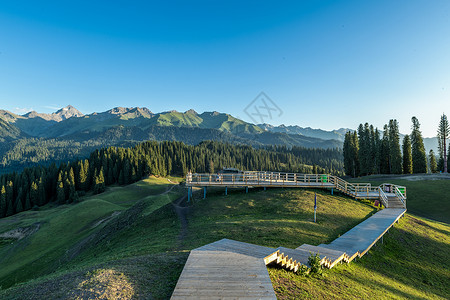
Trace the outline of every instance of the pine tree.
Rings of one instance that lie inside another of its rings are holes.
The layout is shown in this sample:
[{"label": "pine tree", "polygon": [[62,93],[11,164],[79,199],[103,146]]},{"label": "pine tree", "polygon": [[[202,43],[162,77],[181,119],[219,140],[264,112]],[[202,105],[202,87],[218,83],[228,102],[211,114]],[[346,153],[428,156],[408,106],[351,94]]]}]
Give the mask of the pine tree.
[{"label": "pine tree", "polygon": [[15,213],[19,213],[23,211],[23,206],[21,198],[22,196],[22,189],[21,187],[18,193],[18,196],[16,200],[16,204]]},{"label": "pine tree", "polygon": [[446,144],[448,139],[450,135],[450,126],[446,115],[444,113],[441,117],[439,125],[437,134],[438,140],[438,145],[440,157],[444,160],[442,162],[443,166],[443,170],[445,174],[448,171],[447,160],[447,148],[446,150],[447,145]]},{"label": "pine tree", "polygon": [[[10,179],[7,183],[6,188],[6,201],[7,203],[11,203],[11,206],[14,201],[14,185],[12,181]],[[8,211],[10,208],[11,207],[8,207]],[[12,207],[12,211],[14,210]]]},{"label": "pine tree", "polygon": [[375,169],[374,173],[376,174],[380,174],[381,172],[381,160],[382,154],[381,156],[382,142],[380,137],[380,133],[377,127],[374,134],[374,143],[375,159],[374,163],[375,165]]},{"label": "pine tree", "polygon": [[370,174],[372,170],[372,163],[373,163],[370,146],[370,133],[369,124],[365,122],[365,125],[360,124],[358,128],[359,146],[359,152],[360,170],[360,174],[364,176]]},{"label": "pine tree", "polygon": [[209,162],[208,173],[214,173],[214,163],[212,159],[210,159]]},{"label": "pine tree", "polygon": [[6,214],[6,208],[7,204],[6,197],[6,189],[4,185],[2,185],[0,191],[0,218],[4,217]]},{"label": "pine tree", "polygon": [[412,157],[413,173],[426,173],[427,170],[426,155],[425,149],[423,141],[422,134],[420,130],[420,123],[416,117],[412,117],[412,130],[411,137]]},{"label": "pine tree", "polygon": [[399,133],[398,124],[397,120],[393,119],[389,121],[389,148],[390,166],[390,170],[392,174],[402,174],[402,157],[400,147],[400,140]]},{"label": "pine tree", "polygon": [[56,189],[56,199],[59,204],[61,204],[65,203],[65,190],[61,172],[59,172],[58,177]]},{"label": "pine tree", "polygon": [[28,210],[32,208],[32,206],[30,198],[30,194],[28,192],[25,199],[25,201],[24,210]]},{"label": "pine tree", "polygon": [[352,136],[350,148],[351,148],[351,155],[353,158],[352,165],[353,177],[361,176],[360,175],[360,170],[359,151],[359,146],[357,134],[355,131]]},{"label": "pine tree", "polygon": [[14,208],[12,199],[11,198],[8,202],[6,214],[6,216],[10,216],[14,214]]},{"label": "pine tree", "polygon": [[39,180],[38,187],[38,201],[37,205],[42,206],[46,204],[47,202],[46,198],[45,185],[43,177],[41,176]]},{"label": "pine tree", "polygon": [[101,168],[99,173],[95,178],[94,193],[97,194],[102,193],[105,189],[105,181],[103,173],[103,168]]},{"label": "pine tree", "polygon": [[344,162],[344,166],[345,174],[350,176],[353,175],[352,163],[351,148],[350,149],[351,143],[352,135],[350,131],[346,131],[344,138],[343,150]]},{"label": "pine tree", "polygon": [[387,125],[384,125],[383,137],[381,141],[380,150],[380,170],[381,174],[390,174],[391,172],[390,154],[389,133],[389,129]]},{"label": "pine tree", "polygon": [[437,166],[436,157],[434,151],[431,149],[429,152],[429,156],[430,172],[432,173],[436,173],[437,171]]},{"label": "pine tree", "polygon": [[413,170],[413,166],[411,150],[411,141],[408,135],[407,134],[404,138],[403,143],[403,173],[406,174],[412,174]]},{"label": "pine tree", "polygon": [[71,188],[72,186],[74,190],[75,188],[75,177],[73,168],[71,167],[69,170],[68,174],[68,178]]},{"label": "pine tree", "polygon": [[36,205],[40,205],[39,196],[38,184],[37,183],[33,181],[31,185],[30,192],[30,200],[33,206]]}]

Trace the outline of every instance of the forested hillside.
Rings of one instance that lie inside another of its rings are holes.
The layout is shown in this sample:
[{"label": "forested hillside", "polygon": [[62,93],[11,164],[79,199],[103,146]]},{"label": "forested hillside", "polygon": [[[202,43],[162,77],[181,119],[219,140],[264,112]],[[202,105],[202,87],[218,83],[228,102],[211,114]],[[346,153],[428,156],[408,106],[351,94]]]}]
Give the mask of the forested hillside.
[{"label": "forested hillside", "polygon": [[331,173],[339,175],[343,174],[343,163],[341,159],[341,151],[336,149],[311,149],[299,147],[273,146],[259,149],[248,146],[242,146],[225,143],[206,141],[195,146],[185,144],[181,142],[157,142],[153,141],[138,144],[131,148],[111,147],[93,151],[87,159],[82,159],[57,165],[53,163],[47,167],[43,166],[27,168],[21,173],[11,173],[0,176],[0,217],[9,216],[19,212],[44,205],[50,202],[61,204],[76,202],[80,196],[88,192],[102,193],[107,185],[118,184],[123,185],[135,182],[148,175],[179,175],[183,176],[190,170],[194,172],[212,172],[227,167],[234,167],[243,170],[258,170],[281,171],[305,173]]}]

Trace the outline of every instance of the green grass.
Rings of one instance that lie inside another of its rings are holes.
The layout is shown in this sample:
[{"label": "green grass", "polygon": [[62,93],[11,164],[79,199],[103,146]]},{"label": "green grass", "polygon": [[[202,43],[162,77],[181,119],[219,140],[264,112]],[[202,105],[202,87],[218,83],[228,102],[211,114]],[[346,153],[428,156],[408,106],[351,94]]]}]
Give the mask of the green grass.
[{"label": "green grass", "polygon": [[[374,185],[379,185],[383,183],[391,183],[406,186],[407,190],[407,206],[408,212],[416,215],[443,222],[450,223],[450,193],[444,191],[449,191],[450,184],[450,180],[446,179],[438,180],[414,180],[398,179],[391,175],[390,176],[377,175],[373,176],[369,176],[353,179],[350,180],[353,182],[368,182]],[[414,175],[409,178],[414,179]]]},{"label": "green grass", "polygon": [[[167,183],[166,179],[154,179],[126,187],[116,188],[115,193],[105,193],[94,199],[87,197],[85,206],[90,202],[108,217],[120,202],[115,194],[137,197],[132,207],[127,201],[123,203],[122,213],[97,229],[89,231],[85,225],[100,220],[95,216],[78,216],[90,221],[76,226],[61,242],[51,258],[65,262],[52,270],[47,268],[41,277],[33,263],[29,263],[17,274],[14,282],[25,282],[5,290],[0,290],[0,299],[41,299],[58,298],[71,299],[93,297],[100,294],[109,295],[115,291],[125,299],[133,298],[168,299],[172,293],[190,250],[222,238],[228,238],[273,247],[297,247],[304,243],[317,244],[330,242],[375,212],[373,206],[342,196],[332,196],[324,190],[317,191],[318,200],[317,223],[313,222],[314,191],[299,189],[251,189],[247,195],[243,189],[229,189],[229,195],[225,197],[223,189],[208,189],[208,199],[202,199],[202,193],[194,193],[194,199],[189,208],[187,233],[184,237],[180,235],[181,224],[170,203],[186,192],[177,185],[168,193],[157,195],[161,184]],[[444,298],[450,294],[450,257],[450,225],[408,215],[384,237],[384,244],[378,243],[362,258],[326,271],[323,277],[306,277],[272,267],[268,268],[277,296],[282,299],[315,298],[335,298],[344,299],[367,298],[377,299],[394,298]],[[48,219],[48,224],[62,224],[65,216],[72,221],[77,215],[77,205],[60,207],[32,213],[42,213],[41,219]],[[5,242],[0,251],[16,249],[19,254],[27,252],[28,245],[19,246],[20,240],[11,245]],[[34,236],[51,233],[60,237],[57,227],[43,224],[41,228]],[[44,254],[42,258],[35,250],[29,253],[30,259],[34,258],[38,262],[51,254]],[[17,219],[23,219],[21,224],[34,224],[19,213]],[[0,227],[0,234],[6,227],[11,228],[11,222],[4,222]],[[75,256],[68,260],[66,252],[58,252],[60,248]],[[139,187],[148,188],[148,194],[142,193]],[[23,272],[30,272],[34,276],[24,277]],[[76,239],[77,234],[85,236]],[[37,220],[37,216],[27,218]]]},{"label": "green grass", "polygon": [[297,189],[273,189],[252,191],[248,194],[239,189],[225,197],[221,189],[214,193],[209,191],[207,199],[203,200],[196,199],[195,208],[189,216],[189,232],[185,248],[190,249],[195,248],[222,238],[227,238],[272,247],[297,247],[304,243],[314,244],[332,241],[339,234],[351,228],[376,211],[375,209],[345,197],[333,196],[322,190],[317,190],[317,223],[313,223],[314,199],[314,191]]},{"label": "green grass", "polygon": [[151,177],[137,183],[124,187],[111,187],[103,194],[86,197],[78,204],[53,207],[50,204],[38,211],[29,211],[7,218],[0,220],[0,233],[4,233],[19,227],[40,226],[39,230],[30,236],[10,243],[10,240],[0,243],[0,287],[8,287],[15,283],[22,282],[51,272],[65,267],[67,262],[72,260],[72,249],[86,238],[103,229],[108,220],[120,218],[115,216],[140,202],[145,203],[145,213],[149,214],[172,201],[177,193],[167,193],[159,197],[155,195],[165,191],[173,185],[164,178]]},{"label": "green grass", "polygon": [[407,214],[405,218],[385,235],[383,243],[379,242],[365,256],[349,264],[341,264],[330,270],[326,270],[324,277],[309,277],[299,276],[281,269],[268,268],[278,299],[285,299],[303,298],[310,299],[446,299],[450,293],[450,241],[449,237],[450,228],[447,224],[424,220]]}]

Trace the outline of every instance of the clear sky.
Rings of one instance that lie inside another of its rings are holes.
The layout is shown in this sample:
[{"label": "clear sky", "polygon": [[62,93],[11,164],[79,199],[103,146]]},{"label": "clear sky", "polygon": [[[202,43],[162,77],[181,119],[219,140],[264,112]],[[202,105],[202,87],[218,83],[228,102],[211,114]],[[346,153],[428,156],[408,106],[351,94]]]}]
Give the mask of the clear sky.
[{"label": "clear sky", "polygon": [[355,128],[362,122],[369,122],[381,128],[391,117],[400,121],[400,132],[410,132],[411,116],[418,116],[424,136],[435,136],[439,118],[442,113],[450,114],[450,1],[379,0],[375,1],[81,1],[0,1],[0,108],[22,114],[30,110],[49,113],[70,103],[84,113],[99,112],[118,106],[131,107],[144,106],[155,112],[173,110],[184,111],[192,108],[199,112],[217,110],[251,122],[244,109],[263,91],[283,113],[273,113],[266,122],[276,125],[283,124],[326,129]]}]

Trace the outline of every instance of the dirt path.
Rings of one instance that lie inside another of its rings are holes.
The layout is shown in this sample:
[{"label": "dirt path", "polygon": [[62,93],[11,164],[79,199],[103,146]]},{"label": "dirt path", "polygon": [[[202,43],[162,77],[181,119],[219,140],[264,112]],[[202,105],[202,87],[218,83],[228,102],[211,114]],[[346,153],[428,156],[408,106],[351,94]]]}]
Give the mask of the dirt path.
[{"label": "dirt path", "polygon": [[189,208],[190,207],[181,206],[180,204],[188,197],[185,195],[172,202],[172,204],[177,215],[181,225],[180,232],[177,239],[177,243],[175,249],[175,250],[179,250],[183,244],[188,232],[188,226],[187,215]]}]

